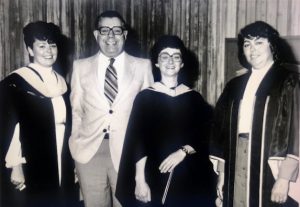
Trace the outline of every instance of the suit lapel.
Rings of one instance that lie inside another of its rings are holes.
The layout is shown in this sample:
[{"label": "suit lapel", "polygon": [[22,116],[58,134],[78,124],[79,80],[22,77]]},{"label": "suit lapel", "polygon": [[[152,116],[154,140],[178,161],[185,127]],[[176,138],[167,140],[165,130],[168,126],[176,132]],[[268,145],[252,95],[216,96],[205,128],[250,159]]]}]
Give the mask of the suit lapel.
[{"label": "suit lapel", "polygon": [[133,80],[135,68],[136,64],[135,63],[136,60],[130,56],[126,53],[125,52],[124,65],[124,71],[125,69],[122,79],[119,84],[122,86],[118,92],[118,93],[113,103],[113,105],[117,104],[124,94],[129,91],[128,89],[130,86]]},{"label": "suit lapel", "polygon": [[94,56],[93,56],[88,67],[92,68],[91,69],[91,73],[89,74],[90,76],[89,80],[91,80],[91,82],[92,88],[96,86],[96,88],[99,100],[108,106],[109,106],[109,103],[107,99],[104,94],[103,87],[102,89],[99,83],[100,83],[98,71],[99,63],[99,53],[98,53]]}]

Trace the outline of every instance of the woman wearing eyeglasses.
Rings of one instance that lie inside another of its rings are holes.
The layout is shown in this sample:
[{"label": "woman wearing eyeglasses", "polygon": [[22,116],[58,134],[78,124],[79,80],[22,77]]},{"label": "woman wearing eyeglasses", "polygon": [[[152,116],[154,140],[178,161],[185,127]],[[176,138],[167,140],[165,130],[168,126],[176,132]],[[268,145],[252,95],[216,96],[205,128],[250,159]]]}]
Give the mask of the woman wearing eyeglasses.
[{"label": "woman wearing eyeglasses", "polygon": [[[117,188],[117,195],[123,206],[132,206],[144,203],[150,206],[190,206],[213,206],[214,190],[213,169],[208,158],[208,131],[212,114],[212,109],[199,93],[191,89],[196,78],[190,76],[191,68],[187,59],[187,51],[182,41],[176,36],[167,35],[160,38],[152,48],[152,55],[153,73],[155,82],[152,86],[138,94],[135,100],[128,126],[122,155]],[[135,205],[135,199],[139,201]]]}]

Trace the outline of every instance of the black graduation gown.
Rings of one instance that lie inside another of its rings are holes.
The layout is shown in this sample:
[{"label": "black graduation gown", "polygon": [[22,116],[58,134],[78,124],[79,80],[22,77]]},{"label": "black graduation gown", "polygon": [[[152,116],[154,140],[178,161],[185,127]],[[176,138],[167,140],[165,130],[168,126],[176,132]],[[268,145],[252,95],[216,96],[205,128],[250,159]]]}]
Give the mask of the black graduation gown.
[{"label": "black graduation gown", "polygon": [[[18,74],[11,74],[0,83],[0,94],[1,98],[0,113],[1,159],[1,206],[51,206],[68,206],[68,202],[75,202],[74,165],[68,147],[68,140],[71,128],[71,112],[69,100],[69,91],[62,95],[66,105],[67,115],[62,153],[62,173],[61,186],[59,186],[59,182],[55,128],[54,115],[51,99],[42,95],[39,91],[34,88]],[[5,163],[4,159],[11,141],[16,123],[20,123],[20,140],[22,148],[22,156],[26,158],[26,162],[23,166],[26,188],[20,192],[14,189],[10,181],[10,170],[5,168]]]},{"label": "black graduation gown", "polygon": [[143,91],[138,94],[135,100],[129,122],[125,139],[119,172],[116,195],[121,202],[123,206],[134,206],[135,200],[134,192],[135,186],[135,163],[143,157],[147,155],[147,160],[145,168],[146,181],[151,189],[151,197],[152,201],[150,206],[160,206],[161,201],[164,189],[167,182],[168,174],[161,174],[158,169],[160,164],[167,156],[181,148],[184,145],[190,145],[198,152],[192,155],[189,155],[175,168],[166,201],[165,206],[200,206],[204,207],[208,206],[212,206],[215,198],[215,191],[214,174],[212,166],[209,160],[208,131],[212,115],[212,108],[205,101],[199,93],[191,90],[175,97],[153,90],[150,88]]},{"label": "black graduation gown", "polygon": [[[252,125],[252,134],[250,162],[250,194],[249,207],[257,207],[261,196],[262,207],[289,206],[297,206],[290,197],[285,205],[281,205],[271,202],[271,191],[275,181],[268,163],[269,158],[285,158],[287,154],[291,154],[299,158],[299,97],[300,93],[299,88],[299,82],[296,74],[291,73],[277,65],[273,65],[271,69],[266,74],[256,93]],[[236,151],[236,147],[238,119],[238,113],[240,104],[246,85],[251,73],[249,72],[233,79],[227,84],[216,105],[214,122],[211,135],[211,155],[218,157],[225,160],[225,169],[224,198],[223,207],[231,207],[233,203]],[[258,190],[261,183],[262,191]],[[260,173],[262,173],[262,179],[260,179]]]}]

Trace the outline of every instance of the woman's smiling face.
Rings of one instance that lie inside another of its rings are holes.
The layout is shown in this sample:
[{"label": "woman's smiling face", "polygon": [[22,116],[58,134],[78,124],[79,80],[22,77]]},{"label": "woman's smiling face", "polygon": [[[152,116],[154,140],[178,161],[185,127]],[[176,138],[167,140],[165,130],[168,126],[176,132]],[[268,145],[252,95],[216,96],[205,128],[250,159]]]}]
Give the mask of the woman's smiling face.
[{"label": "woman's smiling face", "polygon": [[169,48],[169,47],[160,51],[158,58],[158,63],[154,64],[160,69],[161,75],[163,77],[177,77],[180,70],[183,66],[183,64],[180,50],[175,48]]},{"label": "woman's smiling face", "polygon": [[270,46],[270,44],[267,38],[258,37],[254,37],[252,38],[246,38],[244,39],[243,50],[246,58],[249,64],[255,69],[260,69],[271,63],[273,60],[273,55]]},{"label": "woman's smiling face", "polygon": [[33,63],[37,64],[43,67],[51,67],[55,62],[57,58],[58,50],[56,43],[52,43],[47,41],[48,40],[41,40],[35,39],[32,48],[28,47],[28,50],[30,54],[33,58]]}]

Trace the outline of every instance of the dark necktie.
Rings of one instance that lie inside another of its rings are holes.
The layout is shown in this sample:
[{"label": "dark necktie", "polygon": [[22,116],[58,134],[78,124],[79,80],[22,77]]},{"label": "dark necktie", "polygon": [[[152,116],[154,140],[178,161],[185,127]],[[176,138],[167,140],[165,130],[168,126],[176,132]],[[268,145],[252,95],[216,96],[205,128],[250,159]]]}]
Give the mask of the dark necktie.
[{"label": "dark necktie", "polygon": [[110,63],[106,70],[105,77],[104,89],[104,93],[110,103],[110,105],[112,104],[118,92],[118,86],[116,69],[114,68],[113,64],[115,60],[116,59],[112,58],[110,59]]}]

